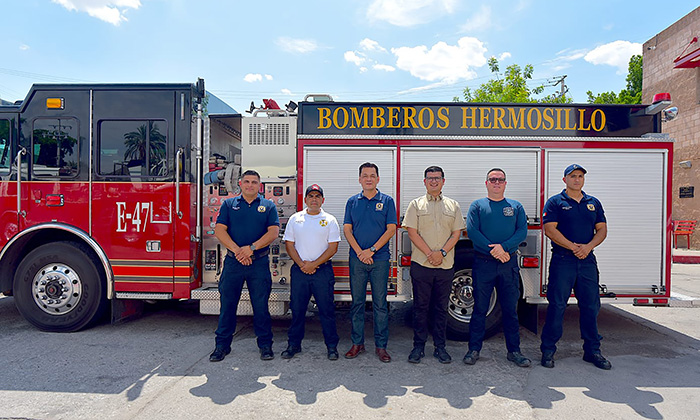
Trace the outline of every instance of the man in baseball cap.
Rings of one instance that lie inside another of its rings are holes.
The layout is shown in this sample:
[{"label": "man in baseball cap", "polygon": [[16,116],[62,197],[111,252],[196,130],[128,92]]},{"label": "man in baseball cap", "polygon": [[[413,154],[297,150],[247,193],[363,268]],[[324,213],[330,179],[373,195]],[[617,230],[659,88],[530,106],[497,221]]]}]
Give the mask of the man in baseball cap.
[{"label": "man in baseball cap", "polygon": [[600,345],[601,337],[598,330],[597,319],[600,307],[598,264],[592,250],[605,240],[607,233],[607,223],[602,205],[598,199],[585,193],[583,189],[586,171],[582,166],[573,163],[564,170],[565,189],[560,193],[549,198],[544,207],[543,221],[544,233],[552,242],[552,257],[550,261],[547,293],[548,305],[545,323],[541,336],[542,366],[549,368],[554,368],[554,355],[557,349],[556,344],[563,335],[563,317],[572,289],[576,297],[580,311],[580,328],[584,351],[583,360],[605,370],[611,369],[611,363],[601,354]]},{"label": "man in baseball cap", "polygon": [[328,360],[338,360],[337,346],[339,339],[336,327],[334,307],[334,276],[331,258],[337,251],[341,239],[338,222],[334,216],[324,211],[321,207],[324,201],[323,190],[318,184],[312,184],[305,191],[305,209],[292,215],[287,223],[284,235],[284,239],[287,252],[294,262],[291,271],[290,307],[292,312],[292,319],[288,333],[288,347],[280,356],[285,359],[290,359],[302,350],[301,343],[304,336],[305,324],[305,316],[310,298],[314,296],[319,312],[319,316],[327,350]]}]

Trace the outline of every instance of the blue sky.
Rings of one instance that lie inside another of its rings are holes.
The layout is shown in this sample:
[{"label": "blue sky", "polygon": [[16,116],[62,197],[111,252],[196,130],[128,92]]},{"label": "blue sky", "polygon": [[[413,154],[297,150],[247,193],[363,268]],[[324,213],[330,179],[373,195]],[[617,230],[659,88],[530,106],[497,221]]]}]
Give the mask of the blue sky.
[{"label": "blue sky", "polygon": [[[239,111],[270,96],[281,104],[291,100],[300,101],[306,93],[330,93],[338,101],[449,101],[467,86],[475,88],[492,77],[485,60],[492,56],[501,59],[501,70],[514,63],[536,67],[531,87],[545,83],[553,77],[567,75],[565,81],[574,102],[585,102],[587,89],[597,92],[623,89],[630,55],[642,53],[642,44],[697,7],[697,0],[658,1],[436,0],[301,0],[297,1],[153,0],[19,0],[2,2],[0,49],[0,98],[7,100],[23,99],[33,83],[134,82],[195,82],[198,76],[204,78],[208,89]],[[545,94],[555,93],[559,86],[546,89]]]}]

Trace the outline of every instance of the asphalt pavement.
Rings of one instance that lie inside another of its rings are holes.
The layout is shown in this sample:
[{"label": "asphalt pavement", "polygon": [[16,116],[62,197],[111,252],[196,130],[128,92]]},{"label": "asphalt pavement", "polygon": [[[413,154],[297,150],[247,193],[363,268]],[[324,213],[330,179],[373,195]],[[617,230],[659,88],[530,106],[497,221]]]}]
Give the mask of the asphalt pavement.
[{"label": "asphalt pavement", "polygon": [[[612,371],[602,371],[583,361],[576,306],[567,309],[564,335],[559,346],[554,370],[539,366],[539,336],[521,328],[522,352],[534,360],[532,368],[520,368],[507,361],[502,333],[486,340],[481,359],[473,367],[461,363],[467,343],[448,341],[448,349],[455,361],[445,366],[432,357],[432,346],[428,345],[425,359],[416,366],[405,361],[412,346],[409,303],[393,305],[390,316],[390,339],[388,349],[395,360],[382,364],[373,353],[370,311],[367,315],[367,353],[350,360],[327,361],[318,318],[309,316],[302,353],[287,361],[278,356],[285,347],[288,318],[273,321],[275,359],[266,363],[259,359],[250,317],[241,317],[231,354],[219,363],[208,362],[217,318],[198,314],[196,302],[166,303],[153,308],[136,320],[116,325],[105,324],[70,335],[38,332],[21,318],[11,297],[0,297],[0,418],[39,419],[134,419],[293,418],[346,419],[390,418],[431,419],[439,418],[576,419],[612,418],[695,419],[700,411],[700,310],[694,306],[665,308],[604,305],[599,318],[603,352],[613,363]],[[672,275],[673,292],[691,298],[700,297],[700,265],[673,264]],[[348,311],[337,312],[341,353],[350,348]]]}]

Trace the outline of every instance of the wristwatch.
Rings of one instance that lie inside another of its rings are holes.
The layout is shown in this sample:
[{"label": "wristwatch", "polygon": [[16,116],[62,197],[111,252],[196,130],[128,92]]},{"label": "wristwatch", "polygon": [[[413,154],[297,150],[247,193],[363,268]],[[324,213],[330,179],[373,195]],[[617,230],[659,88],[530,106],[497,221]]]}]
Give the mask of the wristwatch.
[{"label": "wristwatch", "polygon": [[440,251],[443,257],[446,257],[447,253],[444,249],[441,248],[439,251]]},{"label": "wristwatch", "polygon": [[250,247],[251,250],[254,251],[257,249],[255,245],[253,244],[251,244]]},{"label": "wristwatch", "polygon": [[370,249],[371,252],[376,253],[377,250],[375,246],[371,246]]}]

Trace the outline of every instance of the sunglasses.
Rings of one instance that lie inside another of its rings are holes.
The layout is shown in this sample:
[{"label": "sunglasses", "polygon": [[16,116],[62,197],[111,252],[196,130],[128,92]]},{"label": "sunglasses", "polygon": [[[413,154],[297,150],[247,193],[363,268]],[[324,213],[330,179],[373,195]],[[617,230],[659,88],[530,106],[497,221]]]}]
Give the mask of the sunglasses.
[{"label": "sunglasses", "polygon": [[495,184],[496,183],[505,183],[506,181],[506,179],[504,178],[495,177],[492,177],[488,178],[488,181]]}]

